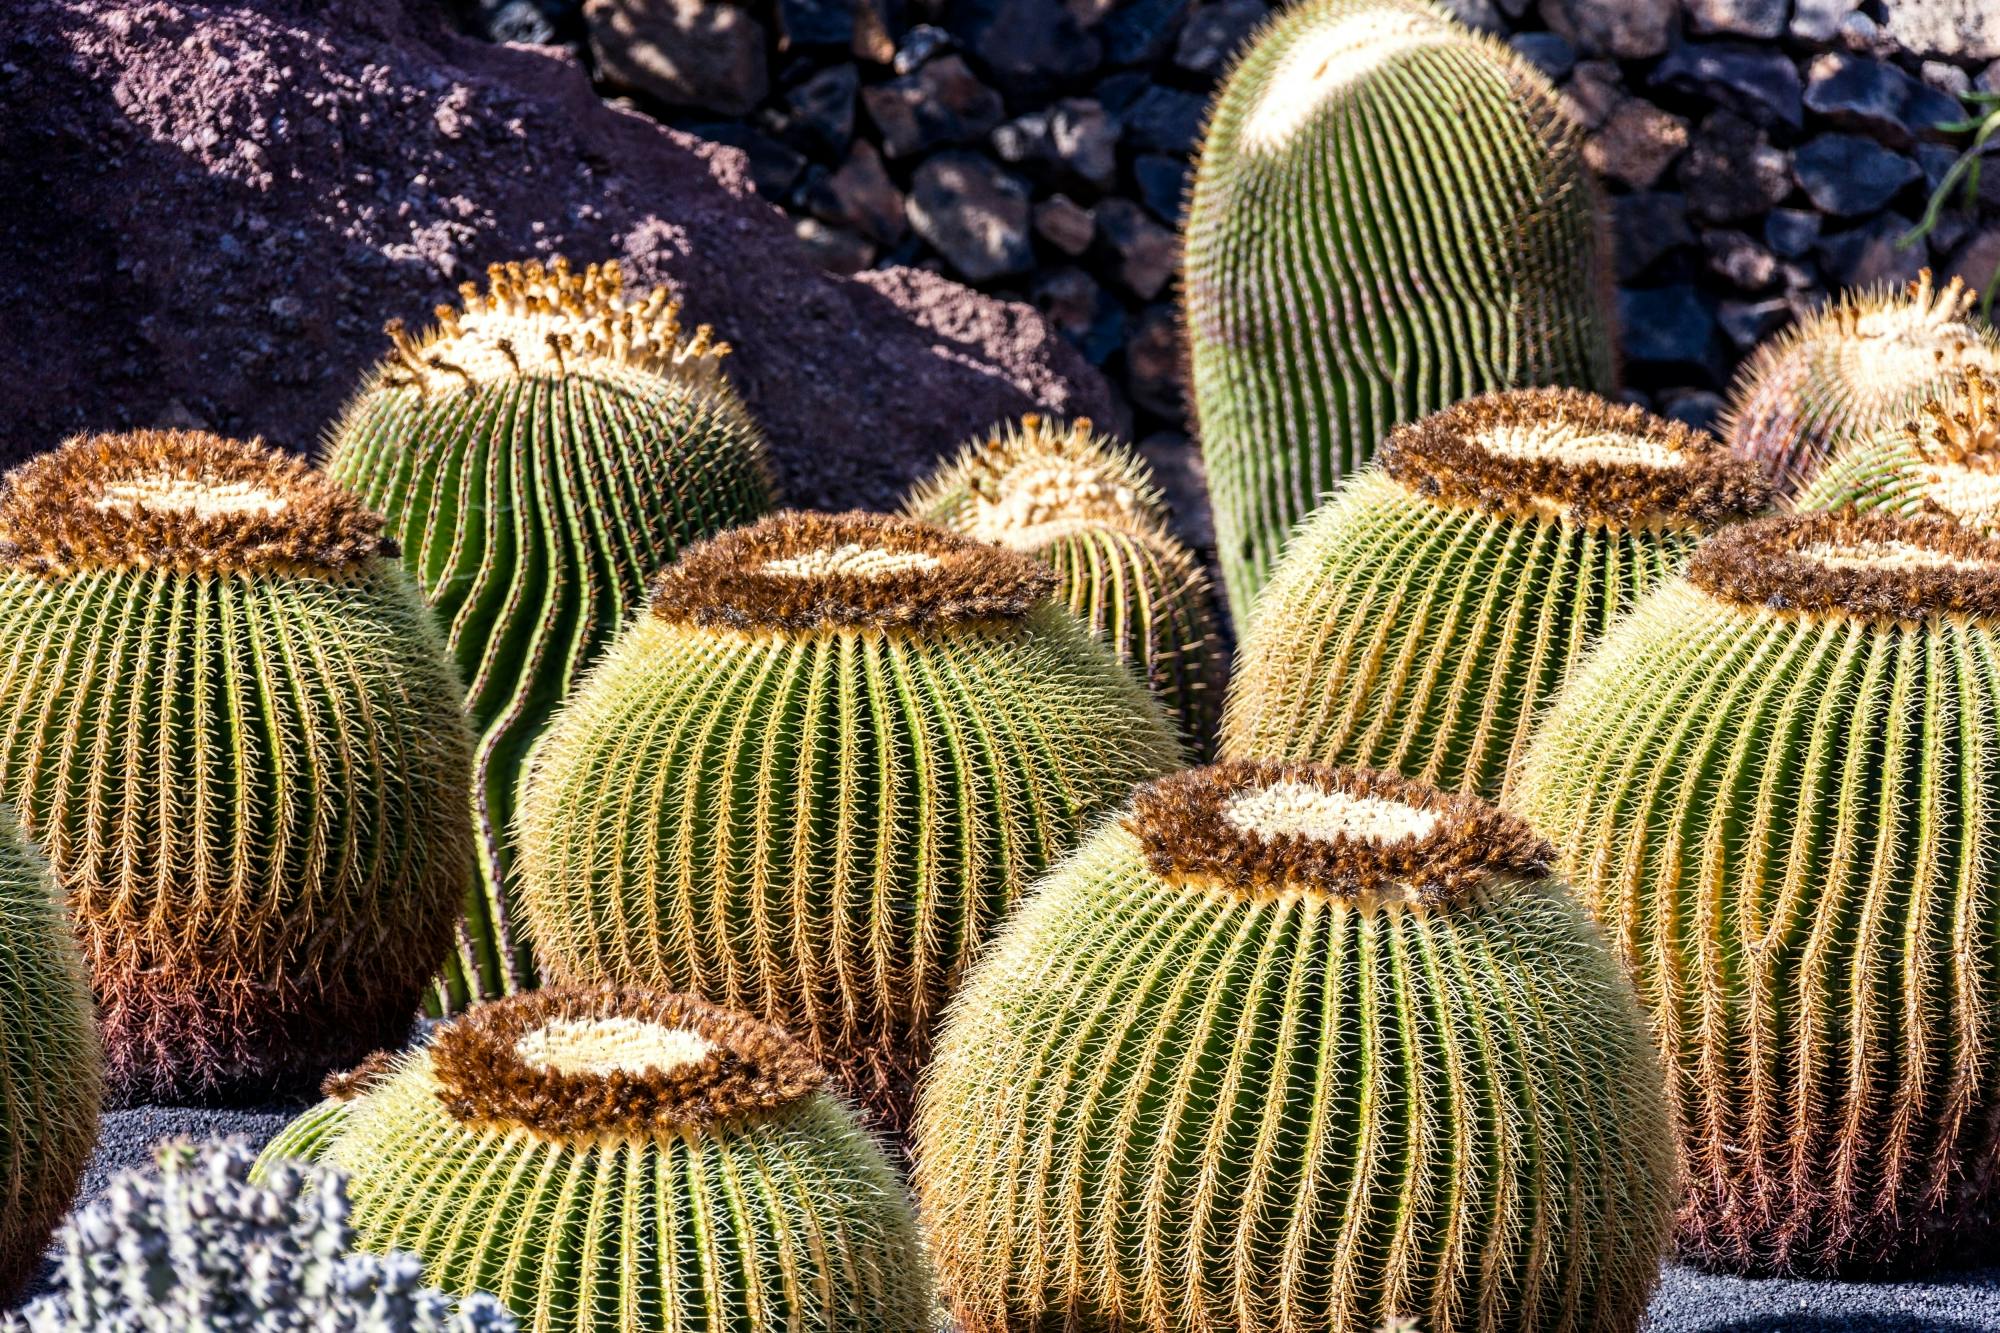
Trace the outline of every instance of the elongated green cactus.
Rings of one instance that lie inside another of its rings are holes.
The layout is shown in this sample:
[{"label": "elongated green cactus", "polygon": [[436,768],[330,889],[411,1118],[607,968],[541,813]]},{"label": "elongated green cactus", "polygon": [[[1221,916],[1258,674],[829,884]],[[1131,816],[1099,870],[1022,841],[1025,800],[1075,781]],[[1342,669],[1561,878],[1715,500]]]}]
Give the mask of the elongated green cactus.
[{"label": "elongated green cactus", "polygon": [[1840,513],[1766,519],[1722,532],[1697,551],[1686,574],[1643,600],[1574,677],[1537,736],[1516,794],[1519,807],[1561,850],[1562,862],[1612,935],[1654,1016],[1681,1116],[1689,1181],[1681,1213],[1682,1250],[1711,1265],[1745,1271],[1827,1271],[1920,1255],[1974,1222],[1995,1200],[2000,1143],[2000,897],[2000,736],[2000,544],[1949,521]]},{"label": "elongated green cactus", "polygon": [[1783,495],[1797,494],[1829,458],[1862,446],[1883,430],[1901,426],[1967,367],[2000,374],[2000,334],[1973,313],[1975,296],[1956,278],[1939,290],[1927,270],[1905,289],[1884,286],[1853,292],[1764,344],[1738,371],[1721,430],[1731,449],[1766,466]]},{"label": "elongated green cactus", "polygon": [[38,1265],[49,1236],[68,1207],[97,1138],[103,1067],[85,972],[46,863],[28,845],[12,816],[0,811],[0,1307],[11,1303]]},{"label": "elongated green cactus", "polygon": [[1221,706],[1225,667],[1211,586],[1197,558],[1168,530],[1166,508],[1145,464],[1135,453],[1094,432],[1088,418],[1062,424],[1033,415],[971,443],[910,494],[905,513],[1033,556],[1057,571],[1060,600],[1145,679],[1196,751],[1210,751]]},{"label": "elongated green cactus", "polygon": [[471,748],[459,689],[439,635],[370,512],[320,474],[277,452],[196,432],[144,432],[80,438],[13,471],[0,490],[0,792],[47,851],[81,937],[101,1011],[111,1094],[117,1101],[248,1098],[304,1085],[409,1031],[423,987],[442,961],[473,854],[463,803]]},{"label": "elongated green cactus", "polygon": [[1614,379],[1606,245],[1599,233],[1597,197],[1580,156],[1580,133],[1541,74],[1499,42],[1467,31],[1421,0],[1308,0],[1281,13],[1252,43],[1220,91],[1194,175],[1185,238],[1186,308],[1194,406],[1212,494],[1223,575],[1238,620],[1248,613],[1290,530],[1340,478],[1360,468],[1392,427],[1484,391],[1558,383],[1608,392]]},{"label": "elongated green cactus", "polygon": [[316,1155],[348,1174],[354,1224],[363,1248],[417,1252],[430,1280],[449,1291],[491,1290],[536,1333],[633,1333],[637,1330],[755,1329],[765,1333],[920,1333],[931,1314],[929,1278],[907,1195],[877,1146],[822,1086],[825,1074],[781,1031],[688,997],[634,991],[552,989],[482,1005],[441,1029],[430,1045],[373,1076]]},{"label": "elongated green cactus", "polygon": [[1222,743],[1225,755],[1384,766],[1434,784],[1498,798],[1526,745],[1530,726],[1576,660],[1635,599],[1678,571],[1695,545],[1719,525],[1764,509],[1772,497],[1758,470],[1704,434],[1580,391],[1543,389],[1489,394],[1399,428],[1385,442],[1376,468],[1355,478],[1302,526],[1263,594],[1231,687]]},{"label": "elongated green cactus", "polygon": [[1939,513],[1993,535],[2000,530],[2000,395],[1992,380],[1976,369],[1970,369],[1920,408],[1913,420],[1856,442],[1828,461],[1797,497],[1794,508],[1803,511],[1843,509],[1881,510],[1906,516]]},{"label": "elongated green cactus", "polygon": [[1156,703],[1074,617],[1050,600],[1054,575],[1023,556],[905,518],[786,513],[694,548],[656,582],[650,609],[632,624],[556,721],[531,773],[522,815],[523,894],[533,941],[553,978],[692,991],[785,1025],[840,1071],[859,1097],[900,1125],[931,1023],[967,963],[1025,885],[1142,781],[1178,766],[1178,748]]},{"label": "elongated green cactus", "polygon": [[391,323],[395,348],[334,429],[327,461],[329,473],[386,514],[408,569],[445,627],[479,728],[472,809],[482,857],[441,999],[446,1008],[532,984],[533,960],[513,927],[511,827],[528,755],[556,706],[642,600],[643,581],[687,543],[766,512],[773,501],[763,438],[719,368],[727,349],[705,325],[684,339],[677,308],[658,289],[642,301],[625,299],[616,262],[573,274],[559,258],[547,269],[536,263],[494,266],[486,295],[467,283],[461,311],[439,306],[437,327],[416,338]]},{"label": "elongated green cactus", "polygon": [[1675,1171],[1659,1068],[1629,986],[1602,940],[1545,865],[1552,852],[1518,820],[1480,801],[1383,774],[1305,764],[1232,762],[1175,775],[1143,788],[1127,816],[1104,827],[1029,898],[955,1000],[919,1103],[918,1193],[944,1293],[965,1333],[1052,1329],[1177,1333],[1298,1333],[1415,1324],[1430,1333],[1570,1329],[1625,1333],[1637,1327],[1669,1227]]}]

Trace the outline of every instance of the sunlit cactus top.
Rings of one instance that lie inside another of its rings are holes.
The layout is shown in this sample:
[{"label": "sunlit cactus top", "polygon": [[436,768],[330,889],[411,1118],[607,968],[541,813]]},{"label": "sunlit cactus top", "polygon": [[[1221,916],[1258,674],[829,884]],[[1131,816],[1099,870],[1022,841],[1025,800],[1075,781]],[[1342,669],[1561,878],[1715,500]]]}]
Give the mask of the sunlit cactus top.
[{"label": "sunlit cactus top", "polygon": [[1086,524],[1165,529],[1165,503],[1141,458],[1098,432],[1089,417],[1063,422],[1029,414],[966,445],[957,457],[912,492],[905,511],[980,540],[1027,549]]},{"label": "sunlit cactus top", "polygon": [[1826,465],[1800,495],[1795,506],[1802,511],[1854,507],[1907,514],[1940,513],[1990,533],[2000,526],[2000,385],[1980,370],[1969,368],[1938,396],[1925,403],[1911,420],[1845,450]]}]

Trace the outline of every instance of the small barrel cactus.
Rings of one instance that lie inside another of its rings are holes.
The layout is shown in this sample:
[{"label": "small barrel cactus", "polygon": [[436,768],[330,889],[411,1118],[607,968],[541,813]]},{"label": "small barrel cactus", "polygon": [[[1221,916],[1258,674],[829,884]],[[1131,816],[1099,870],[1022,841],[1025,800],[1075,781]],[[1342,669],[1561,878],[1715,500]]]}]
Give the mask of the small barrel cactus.
[{"label": "small barrel cactus", "polygon": [[1222,732],[1225,755],[1388,767],[1433,784],[1498,798],[1526,745],[1530,725],[1584,651],[1636,598],[1675,574],[1707,532],[1768,506],[1771,494],[1759,471],[1707,435],[1579,390],[1515,390],[1471,400],[1392,432],[1374,468],[1350,481],[1301,527],[1265,591],[1240,655]]},{"label": "small barrel cactus", "polygon": [[84,968],[47,866],[22,835],[12,816],[0,811],[0,1305],[10,1302],[38,1265],[46,1241],[68,1207],[98,1136],[102,1067],[93,1011]]},{"label": "small barrel cactus", "polygon": [[631,990],[557,988],[484,1004],[441,1028],[428,1046],[370,1075],[317,1155],[350,1175],[355,1224],[364,1248],[415,1250],[431,1280],[453,1292],[486,1287],[540,1333],[631,1333],[635,1330],[756,1329],[768,1333],[924,1333],[932,1310],[928,1271],[906,1193],[876,1144],[823,1088],[824,1072],[780,1030],[691,998]]},{"label": "small barrel cactus", "polygon": [[272,1170],[261,1184],[250,1183],[251,1153],[243,1145],[223,1142],[198,1149],[172,1144],[161,1152],[157,1174],[127,1173],[62,1229],[53,1292],[0,1321],[0,1333],[398,1333],[514,1333],[516,1322],[490,1295],[474,1295],[461,1303],[421,1285],[421,1265],[413,1255],[350,1254],[349,1199],[339,1173],[287,1164]]},{"label": "small barrel cactus", "polygon": [[1094,432],[1088,418],[1064,424],[1031,415],[972,444],[911,493],[905,513],[1033,556],[1057,571],[1059,599],[1146,680],[1194,749],[1211,749],[1224,685],[1224,662],[1211,585],[1197,558],[1169,530],[1165,506],[1146,465],[1135,453]]},{"label": "small barrel cactus", "polygon": [[1972,312],[1976,297],[1957,277],[1939,290],[1927,270],[1906,288],[1881,287],[1852,292],[1764,344],[1738,371],[1721,429],[1731,449],[1766,466],[1783,496],[1795,495],[1828,459],[1867,442],[1881,430],[1902,425],[1967,367],[2000,373],[2000,334]]},{"label": "small barrel cactus", "polygon": [[1293,527],[1340,478],[1362,467],[1391,428],[1483,391],[1552,384],[1608,391],[1614,382],[1607,246],[1597,222],[1597,196],[1581,155],[1581,133],[1542,74],[1500,42],[1468,31],[1422,0],[1309,0],[1284,10],[1255,38],[1219,92],[1194,174],[1185,235],[1185,288],[1193,402],[1213,496],[1221,570],[1240,622]]},{"label": "small barrel cactus", "polygon": [[1906,516],[1940,513],[1993,535],[2000,531],[2000,388],[1978,369],[1970,369],[1920,409],[1912,421],[1880,431],[1869,440],[1854,443],[1826,463],[1798,496],[1794,506],[1801,511],[1844,509],[1881,510]]},{"label": "small barrel cactus", "polygon": [[473,853],[463,802],[471,745],[459,688],[439,635],[372,514],[322,475],[276,451],[191,431],[83,437],[14,470],[0,487],[0,792],[46,849],[80,935],[100,1008],[111,1096],[117,1101],[230,1099],[313,1085],[325,1071],[403,1037],[444,954]]},{"label": "small barrel cactus", "polygon": [[554,724],[531,772],[522,818],[524,905],[539,956],[556,979],[691,991],[786,1026],[842,1074],[855,1094],[899,1127],[934,1018],[969,960],[1026,885],[1141,782],[1178,766],[1179,749],[1157,704],[1072,615],[1051,600],[1054,574],[1021,555],[904,518],[786,513],[699,545],[655,582],[651,607],[630,626]]},{"label": "small barrel cactus", "polygon": [[676,307],[661,290],[630,300],[615,261],[577,274],[559,260],[490,268],[487,293],[465,284],[462,309],[437,308],[438,326],[414,337],[392,322],[393,350],[335,427],[326,463],[329,473],[386,514],[407,568],[443,624],[466,685],[478,738],[472,799],[481,861],[441,1000],[445,1008],[532,984],[533,960],[513,928],[510,833],[528,755],[554,709],[642,600],[644,580],[688,543],[768,511],[773,495],[763,435],[720,370],[727,349],[704,325],[685,337]]},{"label": "small barrel cactus", "polygon": [[1643,600],[1578,670],[1538,733],[1513,799],[1547,837],[1621,952],[1653,1014],[1680,1116],[1689,1182],[1680,1218],[1682,1251],[1712,1266],[1747,1272],[1825,1272],[1920,1256],[1975,1225],[2000,1197],[2000,897],[2000,736],[2000,543],[1950,521],[1845,512],[1771,518],[1731,528],[1700,547],[1684,575]]},{"label": "small barrel cactus", "polygon": [[1481,801],[1377,772],[1240,760],[1174,775],[1142,789],[1128,815],[1102,829],[1029,897],[954,1001],[921,1095],[916,1134],[919,1197],[944,1293],[964,1333],[1056,1328],[1184,1333],[1301,1333],[1416,1325],[1431,1333],[1568,1329],[1632,1333],[1654,1283],[1671,1216],[1676,1170],[1658,1063],[1633,996],[1610,951],[1545,863],[1553,853],[1518,820]]}]

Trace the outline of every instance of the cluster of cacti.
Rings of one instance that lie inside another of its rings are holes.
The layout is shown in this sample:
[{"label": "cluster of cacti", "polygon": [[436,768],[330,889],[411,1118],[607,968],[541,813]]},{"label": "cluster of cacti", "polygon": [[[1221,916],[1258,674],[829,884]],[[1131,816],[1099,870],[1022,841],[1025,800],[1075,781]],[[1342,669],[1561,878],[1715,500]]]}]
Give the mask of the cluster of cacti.
[{"label": "cluster of cacti", "polygon": [[1906,516],[1941,514],[1990,533],[2000,528],[2000,390],[1978,369],[1969,369],[1921,407],[1912,420],[1853,443],[1826,463],[1795,499],[1795,508],[1802,511],[1845,509],[1881,510]]},{"label": "cluster of cacti", "polygon": [[0,1318],[0,1333],[513,1333],[517,1322],[487,1294],[459,1302],[421,1285],[421,1264],[411,1255],[350,1254],[349,1200],[340,1174],[283,1163],[257,1184],[250,1183],[251,1154],[243,1146],[227,1143],[205,1147],[169,1146],[160,1153],[157,1174],[128,1173],[113,1182],[103,1197],[64,1225],[51,1294],[38,1298],[18,1314]]},{"label": "cluster of cacti", "polygon": [[1196,557],[1169,529],[1166,507],[1142,459],[1095,432],[1087,418],[1063,425],[1030,415],[967,446],[908,497],[905,513],[1033,556],[1057,571],[1059,599],[1146,680],[1195,750],[1211,750],[1223,692],[1225,665],[1209,580]]},{"label": "cluster of cacti", "polygon": [[510,831],[529,754],[553,710],[641,601],[644,581],[691,541],[768,511],[773,494],[763,438],[720,369],[727,348],[704,325],[685,338],[676,307],[660,289],[639,301],[625,298],[615,261],[574,274],[559,260],[492,267],[487,294],[467,283],[461,310],[439,306],[436,327],[417,337],[391,323],[394,349],[333,430],[327,470],[387,516],[407,567],[444,626],[465,681],[478,738],[472,804],[482,857],[442,1000],[448,1006],[532,984],[528,947],[512,928]]},{"label": "cluster of cacti", "polygon": [[1078,620],[1051,599],[1055,575],[1022,555],[912,520],[873,515],[784,513],[695,547],[655,582],[650,607],[629,626],[552,725],[531,772],[521,812],[523,904],[538,956],[553,979],[689,991],[786,1025],[840,1072],[859,1097],[898,1122],[933,1019],[965,966],[1024,887],[1141,781],[1178,766],[1179,750],[1159,706]]},{"label": "cluster of cacti", "polygon": [[1412,1319],[1427,1332],[1636,1328],[1670,1224],[1675,1173],[1660,1071],[1630,989],[1608,949],[1546,864],[1553,852],[1519,821],[1478,799],[1382,774],[1314,765],[1234,762],[1174,775],[1143,789],[1128,814],[1102,829],[1025,903],[955,1000],[922,1094],[916,1132],[919,1197],[942,1288],[964,1333],[1045,1328],[1251,1333],[1370,1329]]},{"label": "cluster of cacti", "polygon": [[460,692],[436,629],[380,532],[380,519],[305,464],[263,447],[192,432],[143,432],[80,438],[13,471],[0,489],[0,793],[45,848],[83,944],[100,1009],[111,1095],[120,1100],[215,1098],[313,1084],[326,1070],[405,1036],[423,988],[442,961],[473,854],[463,805],[471,752]]},{"label": "cluster of cacti", "polygon": [[1384,442],[1376,466],[1345,484],[1338,495],[1301,526],[1263,593],[1231,686],[1223,733],[1224,755],[1387,767],[1438,786],[1498,797],[1526,747],[1531,725],[1577,659],[1634,600],[1677,572],[1706,533],[1767,507],[1772,494],[1757,469],[1706,435],[1580,390],[1514,390],[1473,399],[1398,429]]},{"label": "cluster of cacti", "polygon": [[0,1305],[9,1302],[38,1265],[43,1247],[71,1199],[97,1138],[102,1069],[91,1001],[83,967],[45,863],[27,845],[11,816],[0,812]]},{"label": "cluster of cacti", "polygon": [[1536,738],[1515,793],[1521,811],[1561,849],[1563,865],[1609,931],[1651,1009],[1680,1111],[1689,1184],[1680,1216],[1683,1251],[1728,1269],[1825,1271],[1919,1255],[1975,1223],[2000,1195],[2000,897],[2000,543],[1950,521],[1845,512],[1765,519],[1726,530],[1696,551],[1686,574],[1643,600],[1577,672]]},{"label": "cluster of cacti", "polygon": [[1211,488],[1223,576],[1239,621],[1250,608],[1290,530],[1340,478],[1360,468],[1392,427],[1486,390],[1561,383],[1608,392],[1614,379],[1606,245],[1599,233],[1596,194],[1581,158],[1581,134],[1545,77],[1501,42],[1468,31],[1422,0],[1308,0],[1279,14],[1251,44],[1219,93],[1194,174],[1185,238],[1185,296],[1194,406]]},{"label": "cluster of cacti", "polygon": [[[426,1048],[372,1068],[340,1089],[337,1123],[320,1118],[309,1153],[349,1173],[356,1229],[365,1248],[416,1251],[430,1280],[451,1291],[491,1290],[530,1327],[548,1333],[631,1333],[635,1330],[756,1329],[779,1333],[922,1333],[932,1312],[928,1272],[907,1196],[889,1164],[849,1111],[823,1090],[823,1071],[780,1030],[688,997],[612,989],[549,989],[482,1005],[440,1029]],[[283,1166],[267,1153],[265,1171]]]},{"label": "cluster of cacti", "polygon": [[1733,450],[1766,466],[1782,495],[1796,494],[1828,459],[1865,444],[1883,430],[1901,426],[1967,368],[2000,373],[2000,334],[1973,313],[1975,296],[1956,278],[1939,290],[1927,270],[1905,289],[1882,287],[1852,292],[1763,345],[1738,371],[1721,432]]}]

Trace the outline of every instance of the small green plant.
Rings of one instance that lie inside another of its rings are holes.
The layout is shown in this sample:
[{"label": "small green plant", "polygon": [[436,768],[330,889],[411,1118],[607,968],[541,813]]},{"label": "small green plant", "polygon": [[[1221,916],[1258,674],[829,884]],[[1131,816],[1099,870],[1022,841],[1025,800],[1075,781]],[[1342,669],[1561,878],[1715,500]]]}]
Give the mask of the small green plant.
[{"label": "small green plant", "polygon": [[1844,509],[1882,510],[1907,516],[1938,512],[1991,534],[2000,529],[2000,396],[1993,381],[1976,369],[1971,369],[1921,408],[1913,420],[1858,442],[1829,460],[1798,497],[1794,507],[1801,511]]},{"label": "small green plant", "polygon": [[1636,1329],[1656,1279],[1675,1192],[1675,1163],[1658,1062],[1629,986],[1604,942],[1546,864],[1553,852],[1518,820],[1477,799],[1382,774],[1312,765],[1234,762],[1160,779],[1041,884],[975,969],[952,1009],[921,1095],[916,1136],[919,1199],[943,1291],[964,1333],[1044,1328],[1142,1333],[1301,1333],[1421,1325],[1432,1333]]},{"label": "small green plant", "polygon": [[[1948,134],[1971,134],[1971,139],[1932,192],[1923,217],[1897,241],[1898,248],[1907,249],[1923,242],[1935,229],[1955,190],[1962,189],[1962,198],[1967,209],[1977,205],[1983,160],[1990,144],[2000,132],[2000,91],[1968,91],[1958,94],[1968,107],[1969,115],[1955,121],[1940,122],[1932,128]],[[1995,295],[2000,293],[2000,266],[1996,268],[1979,297],[1980,315],[1990,321]]]}]

